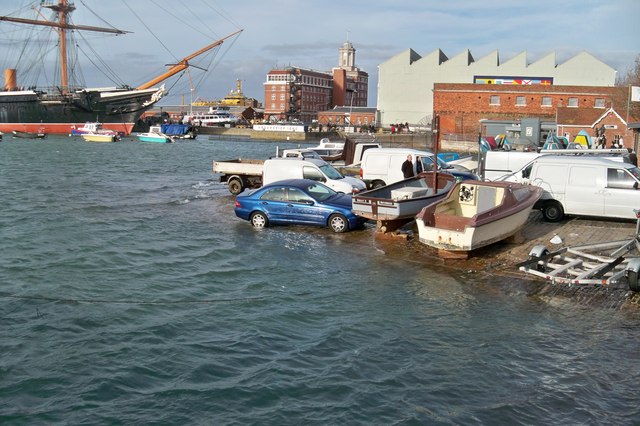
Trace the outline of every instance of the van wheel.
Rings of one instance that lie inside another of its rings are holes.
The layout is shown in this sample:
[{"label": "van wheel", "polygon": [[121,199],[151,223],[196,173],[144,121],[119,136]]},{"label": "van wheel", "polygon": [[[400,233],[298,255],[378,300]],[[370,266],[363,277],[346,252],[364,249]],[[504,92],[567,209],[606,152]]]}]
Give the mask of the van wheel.
[{"label": "van wheel", "polygon": [[344,215],[340,214],[334,214],[329,217],[329,225],[332,230],[336,233],[340,233],[344,232],[348,230],[348,221]]},{"label": "van wheel", "polygon": [[244,189],[242,181],[240,178],[231,178],[228,182],[228,188],[231,193],[231,194],[236,195],[240,194],[243,190]]},{"label": "van wheel", "polygon": [[373,190],[374,189],[380,188],[386,185],[385,184],[383,181],[382,181],[374,181],[371,186]]},{"label": "van wheel", "polygon": [[268,220],[265,214],[261,212],[253,212],[250,218],[250,221],[253,227],[258,228],[264,228],[268,226]]},{"label": "van wheel", "polygon": [[555,201],[549,201],[543,205],[542,209],[542,213],[545,220],[549,222],[558,222],[563,219],[564,215],[564,211],[562,206],[559,202]]}]

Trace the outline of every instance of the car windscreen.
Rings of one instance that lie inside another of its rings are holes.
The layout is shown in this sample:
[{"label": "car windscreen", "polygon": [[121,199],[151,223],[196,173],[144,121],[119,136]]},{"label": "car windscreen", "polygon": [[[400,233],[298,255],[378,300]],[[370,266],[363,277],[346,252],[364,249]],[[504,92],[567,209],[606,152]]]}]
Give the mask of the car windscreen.
[{"label": "car windscreen", "polygon": [[322,171],[328,178],[333,180],[337,179],[341,179],[345,177],[344,176],[340,174],[340,172],[330,165],[329,164],[325,164],[318,167],[322,170]]}]

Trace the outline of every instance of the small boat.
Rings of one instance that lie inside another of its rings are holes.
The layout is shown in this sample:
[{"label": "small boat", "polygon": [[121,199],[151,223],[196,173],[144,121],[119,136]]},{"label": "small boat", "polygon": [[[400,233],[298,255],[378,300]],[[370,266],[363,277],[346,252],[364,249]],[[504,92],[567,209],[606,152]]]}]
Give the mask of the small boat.
[{"label": "small boat", "polygon": [[534,205],[542,195],[542,188],[534,185],[521,184],[506,182],[495,182],[467,180],[455,184],[446,197],[423,208],[416,217],[420,242],[437,249],[441,257],[467,258],[471,251],[511,237],[525,224]]},{"label": "small boat", "polygon": [[16,138],[33,139],[37,139],[37,138],[41,139],[46,137],[46,133],[42,131],[34,132],[21,131],[17,130],[13,130],[12,133],[13,137]]},{"label": "small boat", "polygon": [[143,142],[166,143],[173,143],[173,138],[163,133],[160,126],[150,126],[149,132],[137,134],[138,139]]},{"label": "small boat", "polygon": [[317,146],[309,148],[317,153],[320,157],[326,161],[336,161],[342,159],[343,153],[345,146],[345,142],[332,142],[327,138],[322,138]]},{"label": "small boat", "polygon": [[85,141],[90,142],[115,142],[121,139],[119,137],[117,134],[95,133],[84,133],[80,135]]},{"label": "small boat", "polygon": [[117,132],[113,130],[104,129],[102,123],[98,122],[86,122],[83,126],[76,128],[73,125],[70,136],[76,136],[86,134],[102,134],[119,136]]},{"label": "small boat", "polygon": [[456,178],[452,175],[447,173],[437,173],[436,191],[434,191],[434,172],[425,172],[416,176],[378,188],[354,194],[352,198],[352,210],[356,215],[377,221],[377,229],[382,232],[392,231],[409,222],[414,220],[417,213],[424,207],[429,204],[445,197],[456,182]]}]

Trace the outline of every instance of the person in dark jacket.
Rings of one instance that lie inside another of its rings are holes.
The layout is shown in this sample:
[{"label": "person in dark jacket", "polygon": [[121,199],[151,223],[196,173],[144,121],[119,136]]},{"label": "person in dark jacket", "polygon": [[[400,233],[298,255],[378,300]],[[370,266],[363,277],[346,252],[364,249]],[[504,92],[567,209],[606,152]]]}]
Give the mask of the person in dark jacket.
[{"label": "person in dark jacket", "polygon": [[414,176],[414,172],[412,160],[412,156],[408,155],[406,161],[402,164],[401,168],[404,178],[406,179]]}]

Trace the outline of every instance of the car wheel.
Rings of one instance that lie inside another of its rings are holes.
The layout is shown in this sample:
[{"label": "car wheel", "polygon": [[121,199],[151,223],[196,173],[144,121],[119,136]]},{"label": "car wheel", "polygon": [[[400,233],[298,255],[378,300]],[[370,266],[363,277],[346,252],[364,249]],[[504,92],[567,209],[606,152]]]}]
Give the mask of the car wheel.
[{"label": "car wheel", "polygon": [[546,221],[553,222],[559,222],[564,216],[564,211],[562,206],[559,202],[555,201],[549,201],[543,205],[542,210],[542,214]]},{"label": "car wheel", "polygon": [[372,184],[372,189],[376,189],[385,186],[385,183],[382,181],[374,181]]},{"label": "car wheel", "polygon": [[243,190],[243,184],[240,178],[233,178],[228,181],[228,188],[231,193],[231,194],[236,195],[240,194]]},{"label": "car wheel", "polygon": [[268,220],[265,214],[261,212],[253,212],[250,218],[250,221],[253,227],[258,228],[264,228],[268,226]]},{"label": "car wheel", "polygon": [[347,231],[349,226],[347,220],[345,216],[341,214],[334,214],[329,217],[329,225],[332,230],[337,233],[341,233]]}]

